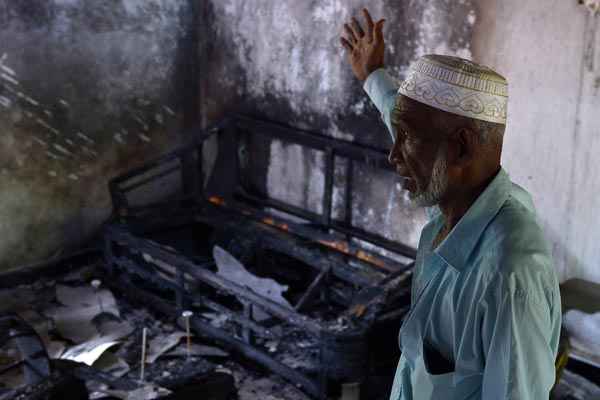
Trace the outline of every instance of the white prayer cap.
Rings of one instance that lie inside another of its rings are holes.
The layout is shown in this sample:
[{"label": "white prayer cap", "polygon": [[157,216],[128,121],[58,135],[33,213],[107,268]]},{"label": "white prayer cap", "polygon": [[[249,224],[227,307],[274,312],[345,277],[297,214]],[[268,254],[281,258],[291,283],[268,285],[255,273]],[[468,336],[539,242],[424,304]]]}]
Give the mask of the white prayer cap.
[{"label": "white prayer cap", "polygon": [[508,90],[508,83],[504,77],[487,67],[462,58],[440,55],[425,55],[411,65],[407,77],[400,87],[398,93],[429,106],[451,113],[467,117],[505,125],[507,116]]}]

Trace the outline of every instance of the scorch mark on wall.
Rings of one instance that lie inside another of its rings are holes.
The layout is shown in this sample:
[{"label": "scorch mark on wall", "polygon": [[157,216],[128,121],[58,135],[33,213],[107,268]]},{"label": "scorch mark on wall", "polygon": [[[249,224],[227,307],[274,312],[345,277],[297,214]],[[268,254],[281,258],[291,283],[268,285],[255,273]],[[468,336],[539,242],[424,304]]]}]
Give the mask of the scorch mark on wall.
[{"label": "scorch mark on wall", "polygon": [[[214,0],[211,2],[216,18],[215,31],[218,41],[227,44],[227,50],[223,54],[227,59],[218,80],[220,85],[255,104],[260,112],[271,113],[274,118],[282,118],[284,123],[310,130],[314,128],[314,120],[321,124],[320,131],[335,138],[352,141],[361,135],[367,136],[373,133],[358,132],[348,121],[358,120],[372,108],[366,95],[360,88],[347,64],[346,56],[338,42],[343,25],[352,15],[360,17],[360,9],[365,5],[357,0],[327,0],[316,2],[253,0]],[[477,20],[472,0],[462,0],[458,3],[444,0],[431,0],[426,2],[407,2],[402,13],[394,9],[396,3],[389,1],[373,2],[368,6],[375,18],[386,18],[387,64],[388,70],[394,79],[402,79],[412,61],[429,52],[471,58],[470,31]],[[269,195],[315,209],[320,206],[321,180],[318,163],[309,155],[276,141],[270,144],[270,156],[266,186]],[[398,190],[391,180],[378,181],[374,176],[371,182],[364,183],[377,188],[364,196],[369,197],[361,205],[358,217],[362,223],[377,220],[381,224],[376,228],[391,238],[395,230],[402,229],[414,246],[418,240],[418,233],[423,223],[422,215],[406,209],[405,192]],[[389,136],[381,124],[372,128],[382,132],[377,146],[389,143]],[[399,228],[391,221],[397,217],[406,221],[404,228]],[[245,71],[241,80],[235,77],[238,70]],[[276,34],[277,40],[259,40]],[[282,116],[270,110],[284,109]],[[374,202],[378,203],[377,209],[370,206]],[[372,129],[366,124],[361,129]],[[233,55],[235,63],[229,61]]]},{"label": "scorch mark on wall", "polygon": [[[5,53],[0,59],[0,69],[3,75],[0,81],[0,105],[6,109],[13,108],[18,101],[22,100],[21,107],[17,109],[17,115],[22,113],[35,124],[45,130],[39,134],[47,133],[45,139],[33,134],[30,139],[43,148],[48,158],[63,163],[71,161],[76,161],[84,163],[88,160],[98,159],[99,153],[93,148],[97,146],[97,141],[81,131],[76,131],[71,138],[54,126],[51,121],[56,117],[51,109],[29,95],[25,93],[25,89],[16,79],[17,74],[13,68],[6,65],[9,56]],[[113,135],[113,140],[122,145],[128,144],[125,138],[129,135],[128,129],[122,128]],[[137,112],[133,112],[132,117],[146,132],[150,131],[150,126]],[[153,113],[153,120],[160,125],[165,125],[165,117],[161,112]],[[57,98],[57,105],[65,109],[72,109],[71,104],[63,98]],[[143,132],[136,135],[142,143],[152,143],[151,137]],[[164,105],[160,108],[171,118],[177,115],[169,106]],[[66,177],[72,180],[78,180],[81,175],[73,172]],[[138,102],[138,106],[148,106],[152,103],[141,98]],[[71,170],[80,167],[72,163],[63,167]],[[23,162],[18,158],[17,162],[20,166]],[[15,86],[19,85],[19,91],[10,85]],[[54,178],[57,175],[49,174]]]},{"label": "scorch mark on wall", "polygon": [[[179,99],[177,78],[187,60],[181,47],[192,28],[191,2],[187,0],[68,0],[0,1],[0,117],[0,141],[3,152],[0,161],[2,195],[0,204],[0,269],[34,262],[45,258],[66,245],[79,245],[78,241],[88,238],[110,211],[106,181],[117,174],[161,153],[178,144],[177,128],[182,115],[162,108]],[[115,144],[112,135],[119,131],[129,146]],[[133,112],[147,123],[147,131],[133,119]],[[141,131],[155,143],[151,145],[138,135]],[[156,113],[162,114],[163,124],[155,120]],[[145,98],[144,106],[136,102],[137,98]],[[173,135],[160,135],[167,130],[173,130]],[[72,154],[68,155],[54,145]]]}]

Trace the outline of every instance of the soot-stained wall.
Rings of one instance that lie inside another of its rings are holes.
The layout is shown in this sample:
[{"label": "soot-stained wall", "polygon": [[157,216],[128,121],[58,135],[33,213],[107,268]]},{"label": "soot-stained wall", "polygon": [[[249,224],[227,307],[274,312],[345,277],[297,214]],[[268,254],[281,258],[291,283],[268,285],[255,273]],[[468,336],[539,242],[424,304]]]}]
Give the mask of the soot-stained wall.
[{"label": "soot-stained wall", "polygon": [[194,3],[186,0],[0,0],[0,270],[41,259],[79,244],[93,233],[111,211],[106,181],[114,175],[168,150],[183,140],[178,130],[194,118],[185,110],[195,103],[197,84],[194,80],[198,57],[198,45],[194,41],[196,25]]},{"label": "soot-stained wall", "polygon": [[[353,77],[339,42],[343,24],[354,15],[362,20],[361,7],[367,6],[375,19],[386,17],[385,33],[388,71],[396,78],[403,78],[411,61],[426,53],[442,53],[469,57],[472,32],[476,17],[472,0],[385,1],[333,0],[322,1],[214,0],[206,3],[205,15],[207,39],[201,51],[208,63],[203,67],[204,84],[203,107],[206,119],[213,121],[232,111],[247,113],[330,136],[387,150],[391,143],[390,137],[358,81]],[[377,173],[364,166],[356,169],[353,223],[390,238],[416,245],[425,217],[421,211],[410,209],[393,175]],[[281,141],[274,141],[253,149],[253,156],[262,160],[264,176],[259,177],[259,187],[273,197],[286,200],[320,212],[320,197],[324,188],[323,154],[308,151]],[[334,216],[342,213],[341,187],[335,187]]]},{"label": "soot-stained wall", "polygon": [[[326,135],[387,149],[391,142],[375,110],[351,73],[338,43],[343,24],[353,15],[360,16],[360,7],[367,6],[376,18],[385,17],[386,63],[391,75],[401,80],[410,62],[424,53],[459,55],[490,66],[506,76],[509,82],[508,122],[502,161],[512,179],[532,193],[540,220],[551,243],[557,271],[561,280],[576,277],[600,282],[597,211],[600,206],[600,175],[595,173],[597,156],[600,149],[600,120],[598,116],[600,97],[600,14],[590,12],[577,1],[549,0],[455,0],[392,1],[388,0],[325,0],[319,1],[213,0],[207,3],[207,41],[202,51],[211,55],[209,64],[205,66],[204,113],[206,119],[215,119],[229,111],[241,110],[298,127],[319,131]],[[259,185],[269,194],[317,210],[323,186],[323,156],[274,141],[254,150],[254,155],[262,160],[264,175]],[[355,221],[388,237],[416,244],[424,218],[420,212],[408,209],[392,177],[379,174],[375,176],[366,168],[361,168],[355,181],[359,192],[353,209]]]}]

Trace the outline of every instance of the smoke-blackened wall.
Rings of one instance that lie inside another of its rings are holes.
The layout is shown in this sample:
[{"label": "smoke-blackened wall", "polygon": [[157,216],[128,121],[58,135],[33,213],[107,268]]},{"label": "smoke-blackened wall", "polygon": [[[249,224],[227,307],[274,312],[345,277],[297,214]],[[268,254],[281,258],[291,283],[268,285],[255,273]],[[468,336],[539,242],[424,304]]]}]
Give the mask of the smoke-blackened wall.
[{"label": "smoke-blackened wall", "polygon": [[[166,151],[195,131],[179,129],[218,120],[230,112],[240,112],[386,150],[392,144],[383,124],[348,67],[338,40],[344,22],[366,5],[376,18],[385,17],[387,70],[401,80],[410,62],[425,53],[453,54],[471,58],[495,68],[508,78],[510,90],[509,117],[502,162],[514,180],[532,192],[542,221],[550,239],[561,278],[576,276],[598,281],[598,224],[591,223],[600,204],[598,174],[594,174],[594,160],[600,150],[598,130],[600,19],[575,2],[537,0],[524,3],[517,0],[427,0],[423,1],[261,0],[0,0],[0,257],[0,268],[12,267],[62,251],[90,236],[111,211],[106,182],[114,175]],[[281,141],[256,143],[250,148],[254,162],[250,166],[257,191],[318,211],[323,187],[323,155]],[[375,172],[364,166],[355,170],[354,223],[392,238],[415,244],[425,217],[421,212],[408,208],[393,176]],[[343,214],[343,169],[336,171],[335,215]],[[215,158],[215,142],[204,148],[207,165]]]},{"label": "smoke-blackened wall", "polygon": [[[411,61],[426,53],[443,53],[469,57],[472,31],[476,18],[475,10],[471,1],[436,0],[403,2],[389,1],[322,1],[214,0],[206,3],[207,34],[209,38],[201,51],[208,61],[203,74],[207,78],[202,108],[207,120],[215,120],[230,112],[242,112],[333,137],[376,147],[387,151],[391,143],[389,134],[359,83],[352,75],[339,41],[345,23],[354,15],[362,20],[361,7],[367,6],[375,18],[386,18],[385,28],[387,64],[389,72],[398,79],[403,77]],[[288,201],[315,211],[320,211],[324,182],[324,155],[281,141],[263,142],[252,149],[257,179],[256,186],[270,196]],[[365,164],[355,168],[354,178],[356,194],[353,199],[353,220],[355,224],[393,239],[416,245],[425,218],[422,211],[410,209],[393,175],[374,171]],[[341,178],[334,192],[334,216],[343,213]],[[343,167],[335,175],[342,176]]]},{"label": "smoke-blackened wall", "polygon": [[111,177],[165,151],[182,141],[181,128],[194,118],[184,106],[197,104],[197,84],[198,44],[194,42],[197,23],[193,2],[185,0],[0,0],[0,239],[0,269],[6,269],[43,258],[79,245],[93,234],[111,211],[106,181]]},{"label": "smoke-blackened wall", "polygon": [[[215,119],[231,110],[241,110],[294,126],[318,131],[325,135],[387,149],[391,142],[377,114],[346,64],[338,39],[343,25],[353,14],[361,19],[360,10],[365,5],[376,18],[387,18],[385,29],[387,68],[394,78],[402,79],[410,62],[425,52],[464,56],[496,69],[509,80],[508,124],[504,142],[503,165],[514,181],[531,192],[541,221],[552,246],[558,272],[562,281],[573,276],[600,282],[598,234],[597,211],[600,207],[600,174],[595,173],[597,155],[600,150],[598,108],[600,101],[600,15],[592,13],[577,1],[547,0],[493,0],[355,1],[327,0],[323,1],[213,0],[208,3],[210,44],[202,50],[210,56],[204,100],[205,117]],[[255,156],[261,159],[263,175],[258,185],[267,193],[319,210],[317,200],[322,190],[322,156],[275,141],[255,150]],[[416,244],[424,218],[420,212],[408,209],[392,177],[371,174],[367,167],[357,172],[357,187],[360,191],[354,209],[356,221],[391,238]]]}]

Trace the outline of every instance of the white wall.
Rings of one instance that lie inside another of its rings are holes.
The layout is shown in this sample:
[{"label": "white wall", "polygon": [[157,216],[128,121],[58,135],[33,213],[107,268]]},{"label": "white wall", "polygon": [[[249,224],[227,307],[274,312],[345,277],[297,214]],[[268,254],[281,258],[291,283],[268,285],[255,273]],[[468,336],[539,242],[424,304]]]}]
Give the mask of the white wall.
[{"label": "white wall", "polygon": [[561,280],[577,277],[600,282],[600,177],[597,162],[600,151],[600,15],[594,17],[575,0],[480,0],[472,51],[474,59],[495,68],[508,78],[509,84],[509,120],[504,149],[503,164],[513,179],[531,192],[548,236],[552,242],[555,259]]}]

